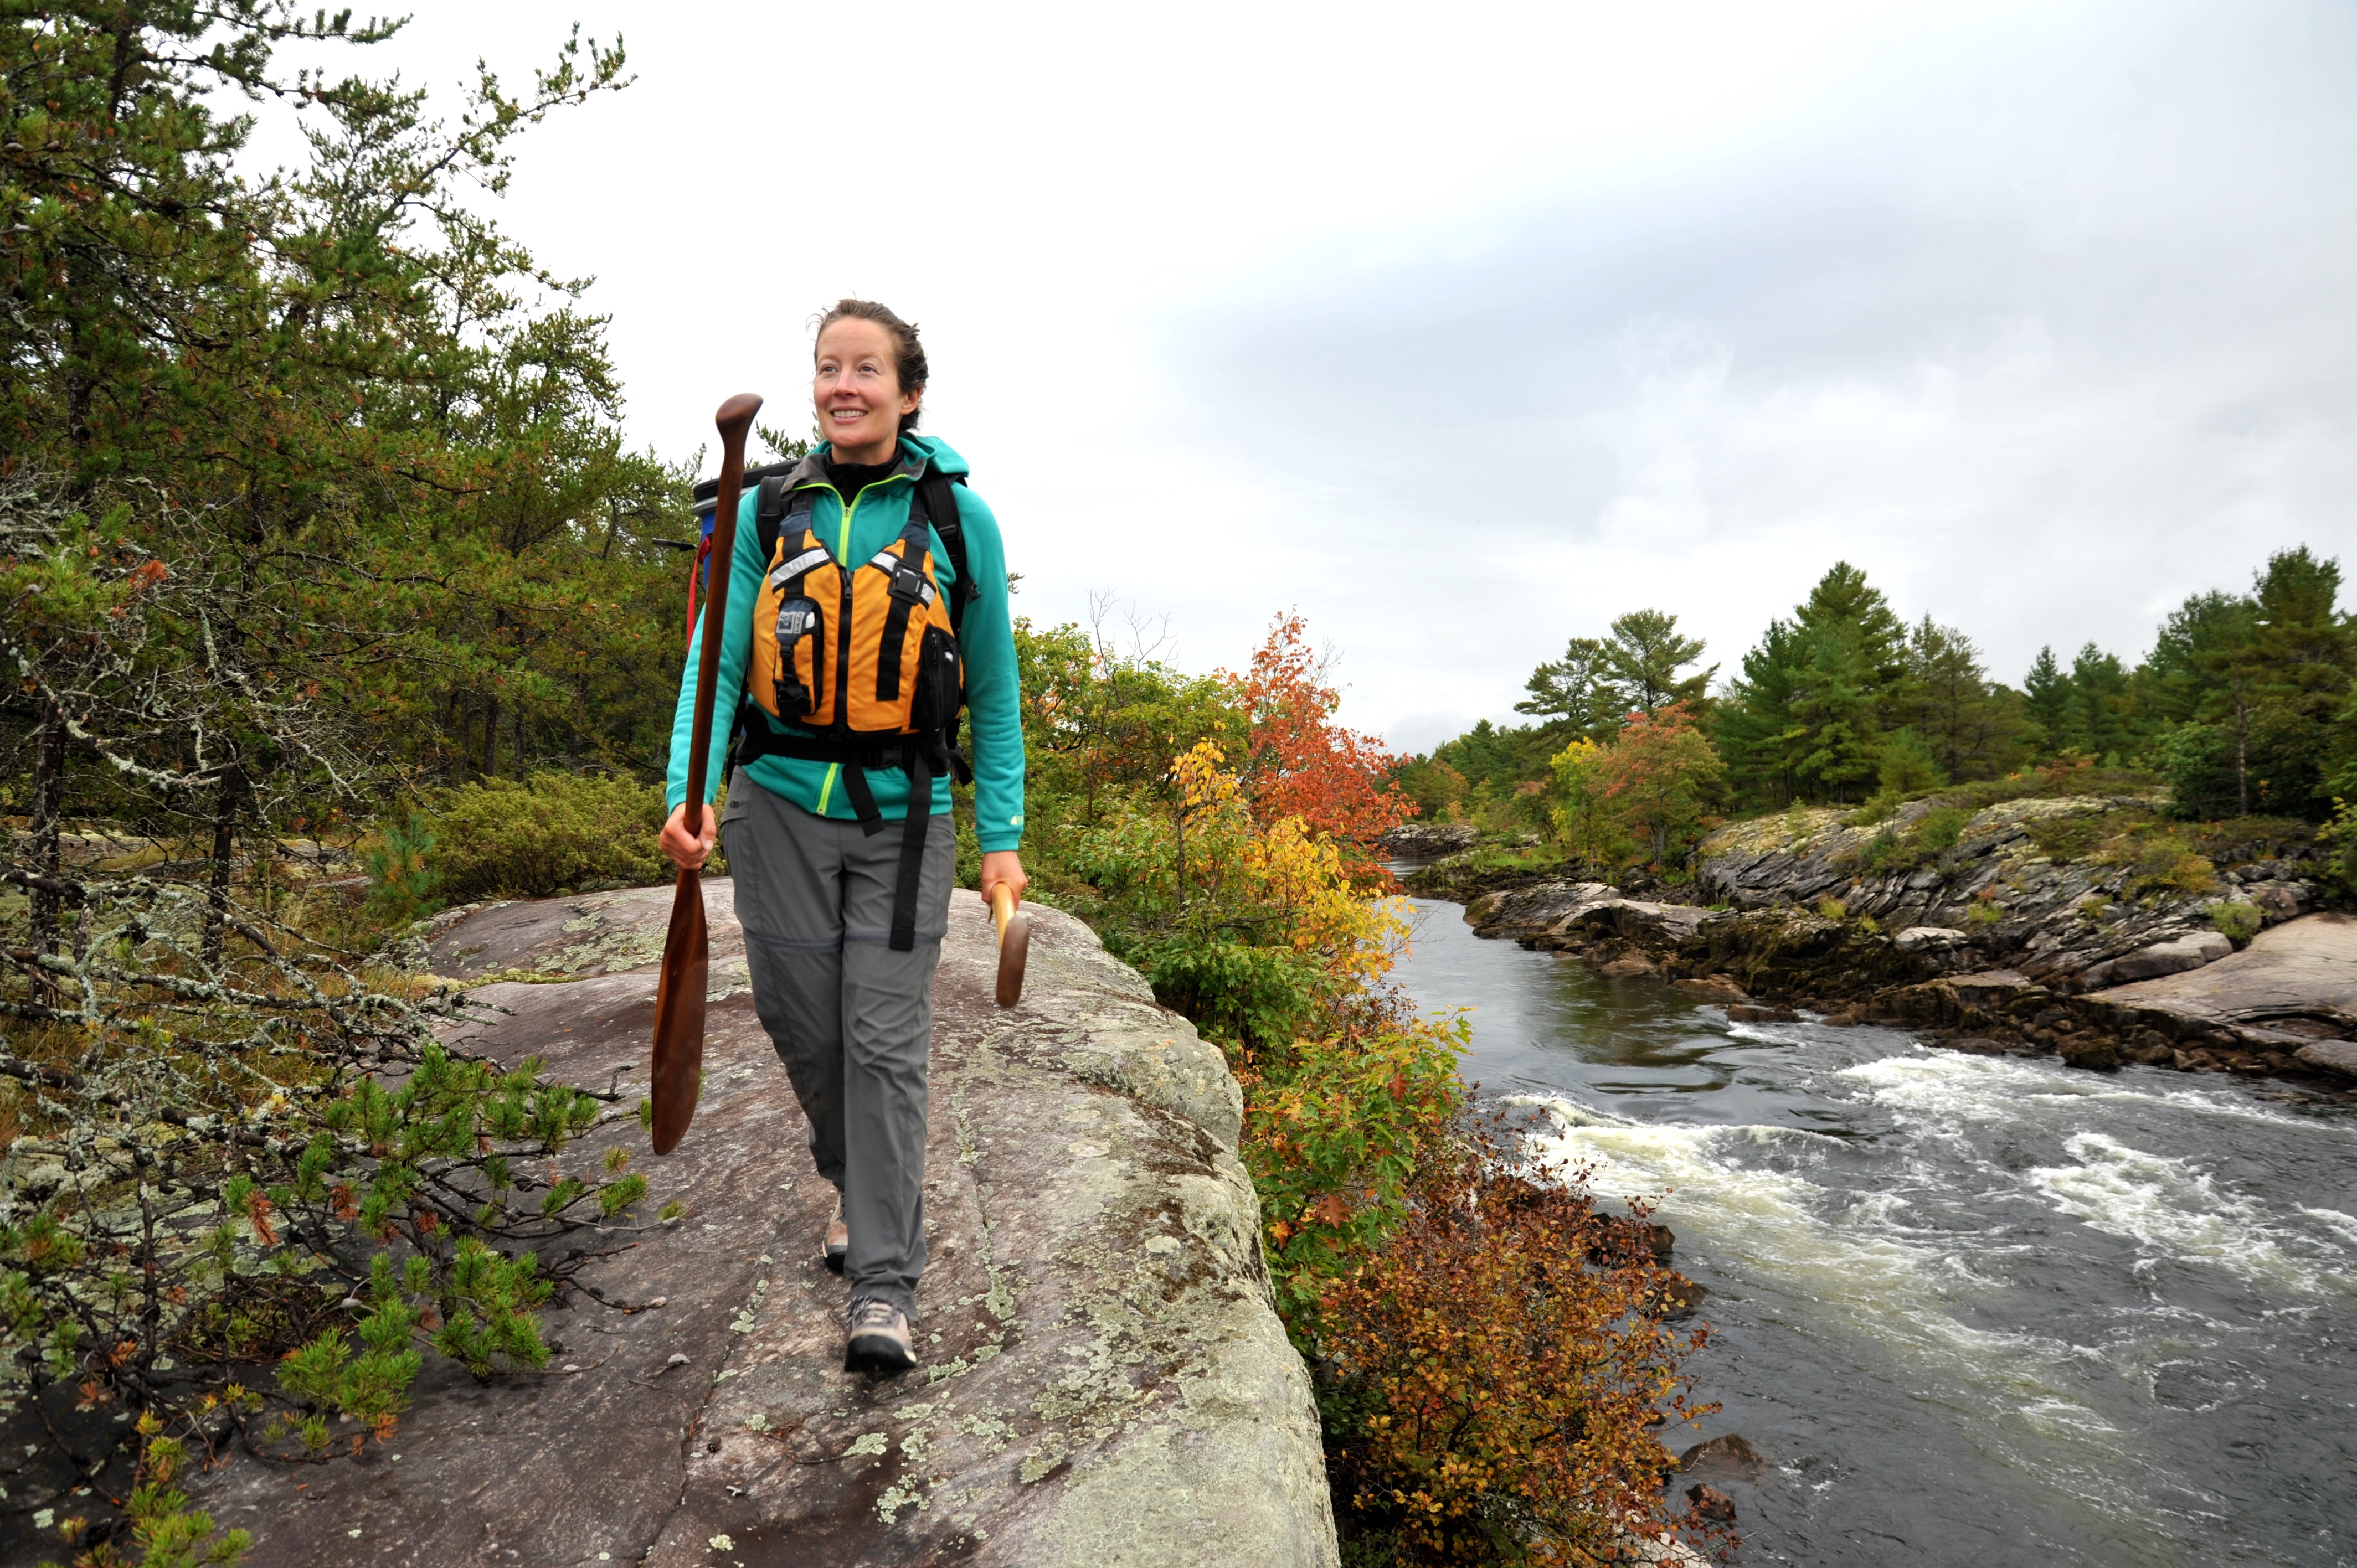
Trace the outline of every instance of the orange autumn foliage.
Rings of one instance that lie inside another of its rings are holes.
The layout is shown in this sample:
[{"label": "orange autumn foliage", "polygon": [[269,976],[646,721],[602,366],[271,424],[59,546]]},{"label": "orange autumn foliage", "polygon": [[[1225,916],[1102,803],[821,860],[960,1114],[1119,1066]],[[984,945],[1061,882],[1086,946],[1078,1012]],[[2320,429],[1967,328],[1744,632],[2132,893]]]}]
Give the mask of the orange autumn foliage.
[{"label": "orange autumn foliage", "polygon": [[1717,1410],[1687,1402],[1684,1361],[1707,1341],[1706,1327],[1681,1334],[1663,1320],[1663,1300],[1674,1277],[1652,1260],[1641,1218],[1598,1214],[1577,1177],[1503,1162],[1486,1142],[1456,1165],[1432,1173],[1408,1219],[1385,1247],[1330,1285],[1322,1300],[1320,1348],[1327,1360],[1329,1472],[1357,1526],[1391,1534],[1394,1563],[1525,1563],[1585,1568],[1625,1560],[1635,1540],[1707,1541],[1717,1534],[1690,1514],[1673,1517],[1657,1480],[1673,1464],[1658,1434]]},{"label": "orange autumn foliage", "polygon": [[1297,817],[1313,834],[1323,833],[1343,845],[1363,845],[1415,814],[1415,805],[1386,774],[1400,759],[1386,750],[1379,737],[1357,732],[1333,721],[1340,694],[1329,682],[1329,659],[1308,646],[1303,617],[1296,609],[1277,615],[1245,673],[1222,672],[1248,726],[1241,771],[1255,818],[1265,823]]}]

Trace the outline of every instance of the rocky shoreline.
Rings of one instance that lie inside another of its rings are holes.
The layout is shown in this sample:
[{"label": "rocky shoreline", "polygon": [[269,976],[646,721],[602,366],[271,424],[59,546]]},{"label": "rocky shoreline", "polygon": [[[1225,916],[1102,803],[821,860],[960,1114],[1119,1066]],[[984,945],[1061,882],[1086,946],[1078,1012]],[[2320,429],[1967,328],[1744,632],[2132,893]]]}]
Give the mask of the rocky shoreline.
[{"label": "rocky shoreline", "polygon": [[[1885,1023],[1916,1028],[1931,1042],[1971,1051],[2046,1054],[2099,1071],[2128,1062],[2279,1078],[2313,1092],[2357,1098],[2357,918],[2322,908],[2317,864],[2301,845],[2255,842],[2224,864],[2089,856],[2083,852],[2124,815],[2151,808],[2147,798],[2021,799],[1938,820],[1930,802],[1913,802],[1889,822],[1857,827],[1833,811],[1797,811],[1728,827],[1704,843],[1684,897],[1631,897],[1633,889],[1521,870],[1506,873],[1512,884],[1469,897],[1465,917],[1479,935],[1587,960],[1610,975],[1649,974],[1751,1017],[1797,1016],[1803,1006],[1836,1024]],[[1438,878],[1420,873],[1409,885],[1421,893]]]}]

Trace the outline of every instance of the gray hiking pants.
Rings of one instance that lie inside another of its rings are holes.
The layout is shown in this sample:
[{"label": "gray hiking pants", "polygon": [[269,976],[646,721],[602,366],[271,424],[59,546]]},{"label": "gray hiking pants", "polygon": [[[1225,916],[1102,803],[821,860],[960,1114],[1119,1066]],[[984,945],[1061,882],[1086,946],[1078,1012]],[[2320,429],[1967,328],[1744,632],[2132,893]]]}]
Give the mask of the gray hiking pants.
[{"label": "gray hiking pants", "polygon": [[818,817],[758,786],[740,768],[732,779],[721,823],[757,1011],[785,1066],[810,1125],[810,1147],[818,1173],[841,1191],[850,1240],[846,1268],[852,1304],[880,1299],[914,1316],[914,1292],[926,1262],[922,1206],[932,986],[954,874],[955,833],[950,815],[931,816],[921,873],[914,950],[897,953],[888,944],[903,826],[897,821],[871,837],[854,823]]}]

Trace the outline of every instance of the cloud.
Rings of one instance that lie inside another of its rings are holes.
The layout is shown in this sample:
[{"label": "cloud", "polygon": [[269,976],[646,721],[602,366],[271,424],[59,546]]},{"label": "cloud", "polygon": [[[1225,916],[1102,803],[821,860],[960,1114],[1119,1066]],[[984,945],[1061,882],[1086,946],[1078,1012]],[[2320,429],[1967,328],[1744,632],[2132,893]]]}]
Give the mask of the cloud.
[{"label": "cloud", "polygon": [[[845,291],[885,298],[924,325],[936,375],[927,423],[973,459],[1038,619],[1084,618],[1092,590],[1168,614],[1189,665],[1241,664],[1274,612],[1295,604],[1346,654],[1346,719],[1419,747],[1477,715],[1510,720],[1530,668],[1632,607],[1673,609],[1726,667],[1837,557],[1864,565],[1903,611],[1963,626],[2015,680],[2042,642],[2140,650],[2161,613],[2190,591],[2240,583],[2276,547],[2346,548],[2357,490],[2357,12],[2325,0],[1903,7],[1862,4],[1405,6],[967,7],[916,3],[896,16],[888,84],[805,70],[807,16],[748,3],[651,16],[618,0],[581,0],[585,32],[628,29],[639,84],[527,137],[501,217],[558,274],[597,273],[637,437],[684,457],[725,393],[756,386],[795,424],[809,313]],[[557,29],[532,10],[427,2],[410,34],[374,62],[441,88],[480,53],[512,76],[545,59]],[[714,91],[716,43],[736,70]]]},{"label": "cloud", "polygon": [[[2033,29],[2016,53],[1946,62],[1910,94],[1895,87],[1813,134],[1644,188],[1533,207],[1510,240],[1454,251],[1439,243],[1323,287],[1298,280],[1169,334],[1201,440],[1232,455],[1250,489],[1275,489],[1304,472],[1366,478],[1340,510],[1301,489],[1282,534],[1347,537],[1361,547],[1354,566],[1327,571],[1328,626],[1376,677],[1351,698],[1358,719],[1469,710],[1503,718],[1530,665],[1621,611],[1651,603],[1678,612],[1727,664],[1836,557],[1864,565],[1902,611],[1963,626],[2016,682],[2040,645],[2097,640],[2133,657],[2167,608],[2198,588],[2241,585],[2270,551],[2301,542],[2343,549],[2357,493],[2357,193],[2350,13],[2266,7],[2083,12],[2070,27]],[[1282,366],[1277,431],[1224,427],[1212,387],[1246,380],[1254,364]],[[1410,624],[1356,607],[1405,594],[1432,608],[1412,639],[1355,629]]]}]

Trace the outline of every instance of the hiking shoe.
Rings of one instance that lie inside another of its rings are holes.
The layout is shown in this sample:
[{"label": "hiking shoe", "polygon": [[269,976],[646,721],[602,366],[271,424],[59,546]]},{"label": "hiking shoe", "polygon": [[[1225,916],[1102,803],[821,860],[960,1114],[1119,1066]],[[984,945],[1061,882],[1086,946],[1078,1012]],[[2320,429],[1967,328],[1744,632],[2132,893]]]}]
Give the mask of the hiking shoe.
[{"label": "hiking shoe", "polygon": [[844,1214],[842,1199],[839,1195],[835,1210],[826,1228],[822,1247],[823,1258],[827,1267],[837,1274],[844,1273],[848,1249],[848,1231]]},{"label": "hiking shoe", "polygon": [[886,1302],[871,1299],[854,1304],[850,1315],[844,1370],[891,1375],[906,1371],[916,1364],[908,1315]]}]

